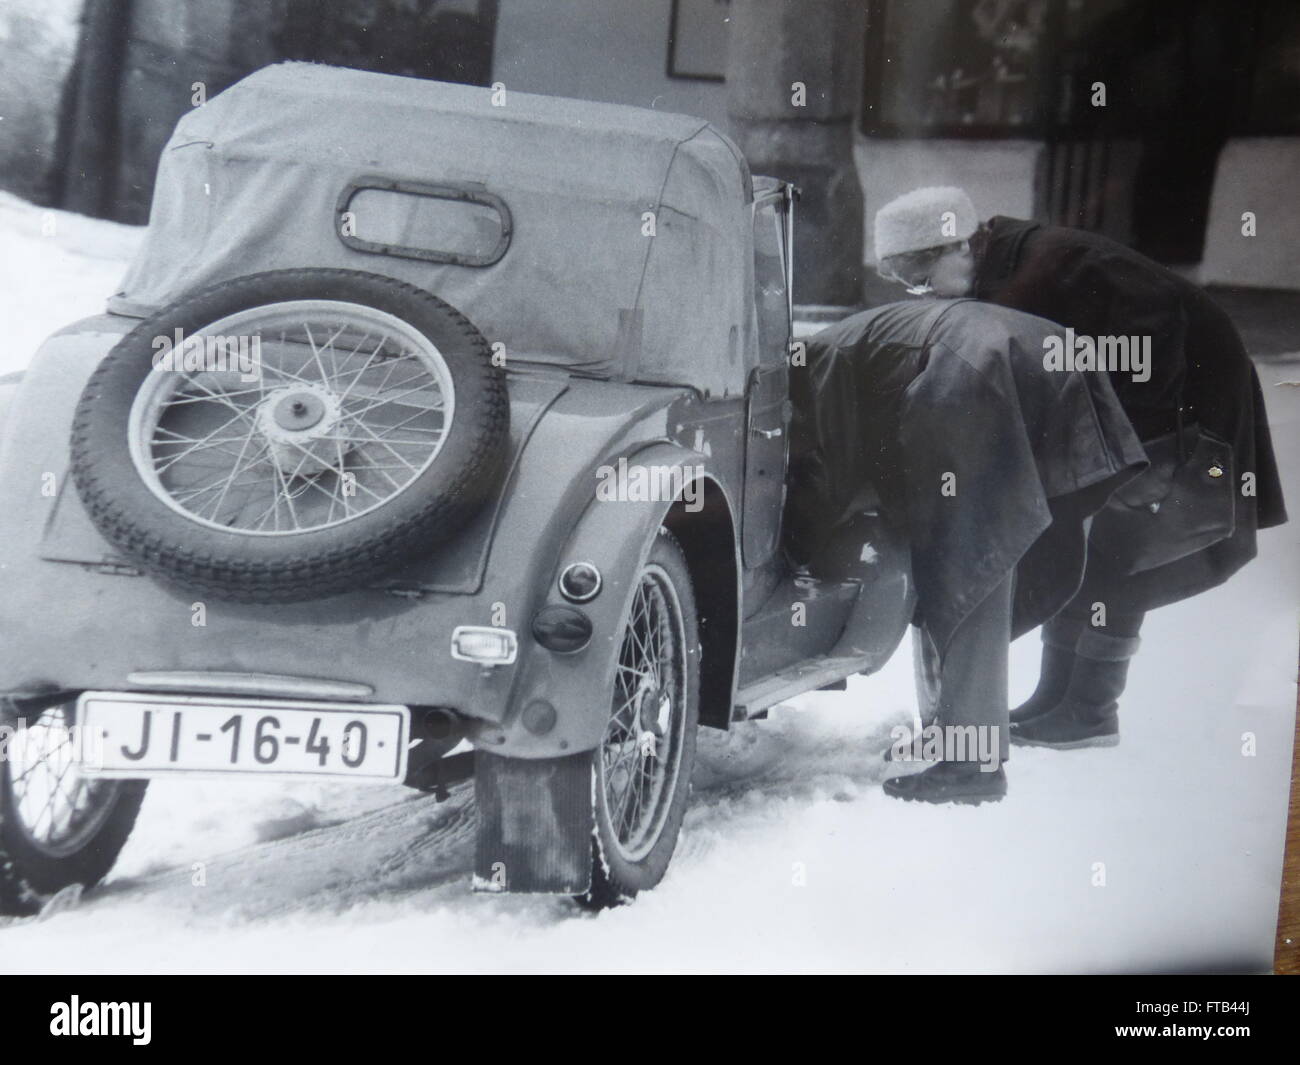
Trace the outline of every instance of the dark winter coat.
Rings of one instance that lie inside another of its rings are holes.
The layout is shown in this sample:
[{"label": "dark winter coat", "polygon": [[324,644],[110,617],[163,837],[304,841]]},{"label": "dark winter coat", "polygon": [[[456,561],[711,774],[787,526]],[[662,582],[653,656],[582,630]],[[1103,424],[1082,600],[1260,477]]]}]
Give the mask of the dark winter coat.
[{"label": "dark winter coat", "polygon": [[791,470],[786,523],[794,556],[815,567],[834,529],[849,519],[866,483],[878,487],[887,512],[906,525],[921,617],[942,652],[957,626],[1010,572],[1016,571],[1015,632],[1025,632],[1056,612],[1077,590],[1085,561],[1084,518],[1101,507],[1112,491],[1145,467],[1144,454],[1104,374],[1048,371],[1043,367],[1044,339],[1062,330],[1048,321],[975,300],[899,302],[848,317],[809,340],[806,366],[792,366]]},{"label": "dark winter coat", "polygon": [[[1130,612],[1149,609],[1191,596],[1223,582],[1256,554],[1256,529],[1279,525],[1287,519],[1257,374],[1230,319],[1199,287],[1124,246],[1094,233],[995,216],[972,242],[977,264],[974,296],[1070,326],[1078,336],[1151,336],[1151,380],[1137,383],[1127,372],[1110,375],[1114,391],[1143,441],[1174,431],[1180,390],[1185,419],[1233,446],[1236,479],[1234,532],[1228,538],[1167,565],[1126,576],[1107,564],[1108,544],[1092,541],[1087,592],[1105,600],[1111,609]],[[1240,475],[1253,472],[1255,495],[1244,494]]]}]

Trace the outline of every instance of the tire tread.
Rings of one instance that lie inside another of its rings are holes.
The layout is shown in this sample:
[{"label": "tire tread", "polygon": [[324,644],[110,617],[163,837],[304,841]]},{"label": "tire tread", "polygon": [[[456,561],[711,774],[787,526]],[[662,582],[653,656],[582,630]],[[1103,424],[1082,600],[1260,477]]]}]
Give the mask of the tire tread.
[{"label": "tire tread", "polygon": [[[496,482],[503,472],[509,421],[509,401],[504,371],[492,366],[490,345],[476,327],[456,308],[418,287],[385,276],[388,286],[406,297],[426,302],[451,320],[484,375],[486,401],[473,410],[475,439],[484,443],[459,470],[449,489],[432,495],[418,511],[392,520],[359,540],[344,543],[333,549],[273,562],[244,559],[234,555],[216,555],[169,541],[125,509],[97,475],[98,459],[91,442],[97,397],[114,365],[112,351],[89,377],[74,417],[71,436],[72,475],[81,499],[92,522],[113,545],[150,572],[223,599],[259,603],[300,601],[353,590],[379,578],[399,564],[425,551],[441,528],[444,536],[464,521],[472,509],[471,488]],[[198,299],[213,299],[232,289],[256,283],[314,281],[323,274],[372,280],[380,276],[361,271],[305,269],[275,271],[231,279],[174,301],[128,333],[113,351],[158,332],[161,324]]]}]

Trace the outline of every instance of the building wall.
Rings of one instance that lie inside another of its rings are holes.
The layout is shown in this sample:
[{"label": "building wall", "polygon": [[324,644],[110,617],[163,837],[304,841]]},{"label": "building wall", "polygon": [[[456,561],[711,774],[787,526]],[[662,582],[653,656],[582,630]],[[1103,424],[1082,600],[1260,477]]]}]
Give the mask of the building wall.
[{"label": "building wall", "polygon": [[700,116],[728,129],[724,83],[667,77],[667,57],[672,0],[531,0],[500,0],[493,63],[494,77],[510,89],[632,105]]},{"label": "building wall", "polygon": [[[1300,137],[1230,139],[1219,157],[1207,231],[1205,253],[1200,272],[1202,283],[1300,289],[1300,197],[1295,189],[1300,172]],[[1256,236],[1243,236],[1242,213],[1248,211],[1255,213]]]},{"label": "building wall", "polygon": [[41,203],[50,203],[57,194],[59,118],[64,96],[64,88],[76,54],[83,0],[6,0],[0,7],[0,64],[3,68],[0,88],[0,181],[6,189]]},{"label": "building wall", "polygon": [[999,214],[1023,218],[1035,218],[1038,206],[1037,188],[1045,147],[1042,142],[1022,140],[963,140],[858,138],[854,154],[865,202],[865,250],[867,262],[874,262],[874,218],[877,210],[890,200],[917,186],[954,185],[966,188],[981,220]]}]

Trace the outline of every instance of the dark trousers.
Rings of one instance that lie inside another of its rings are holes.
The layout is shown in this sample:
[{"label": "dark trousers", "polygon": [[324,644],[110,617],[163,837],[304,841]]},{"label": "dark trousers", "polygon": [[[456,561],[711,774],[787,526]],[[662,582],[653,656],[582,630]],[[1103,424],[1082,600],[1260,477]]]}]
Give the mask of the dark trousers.
[{"label": "dark trousers", "polygon": [[1011,629],[1014,574],[1009,574],[961,623],[955,631],[941,667],[933,642],[924,630],[914,633],[918,692],[923,717],[936,710],[935,723],[948,726],[996,727],[1001,758],[1006,761],[1009,751],[1008,657]]}]

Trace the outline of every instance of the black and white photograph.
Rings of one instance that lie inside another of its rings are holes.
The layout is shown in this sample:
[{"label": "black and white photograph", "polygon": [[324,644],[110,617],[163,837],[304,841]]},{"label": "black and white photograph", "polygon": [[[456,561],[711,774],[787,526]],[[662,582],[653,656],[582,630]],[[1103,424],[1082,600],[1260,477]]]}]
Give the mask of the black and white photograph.
[{"label": "black and white photograph", "polygon": [[0,0],[0,774],[0,986],[36,977],[121,977],[123,984],[49,980],[23,1038],[167,1045],[161,976],[443,974],[826,974],[1140,977],[1107,1008],[1056,1003],[1057,1018],[1104,1038],[1250,1039],[1252,993],[1164,980],[1300,972],[1299,846],[1287,857],[1300,645],[1300,11],[1294,0]]}]

